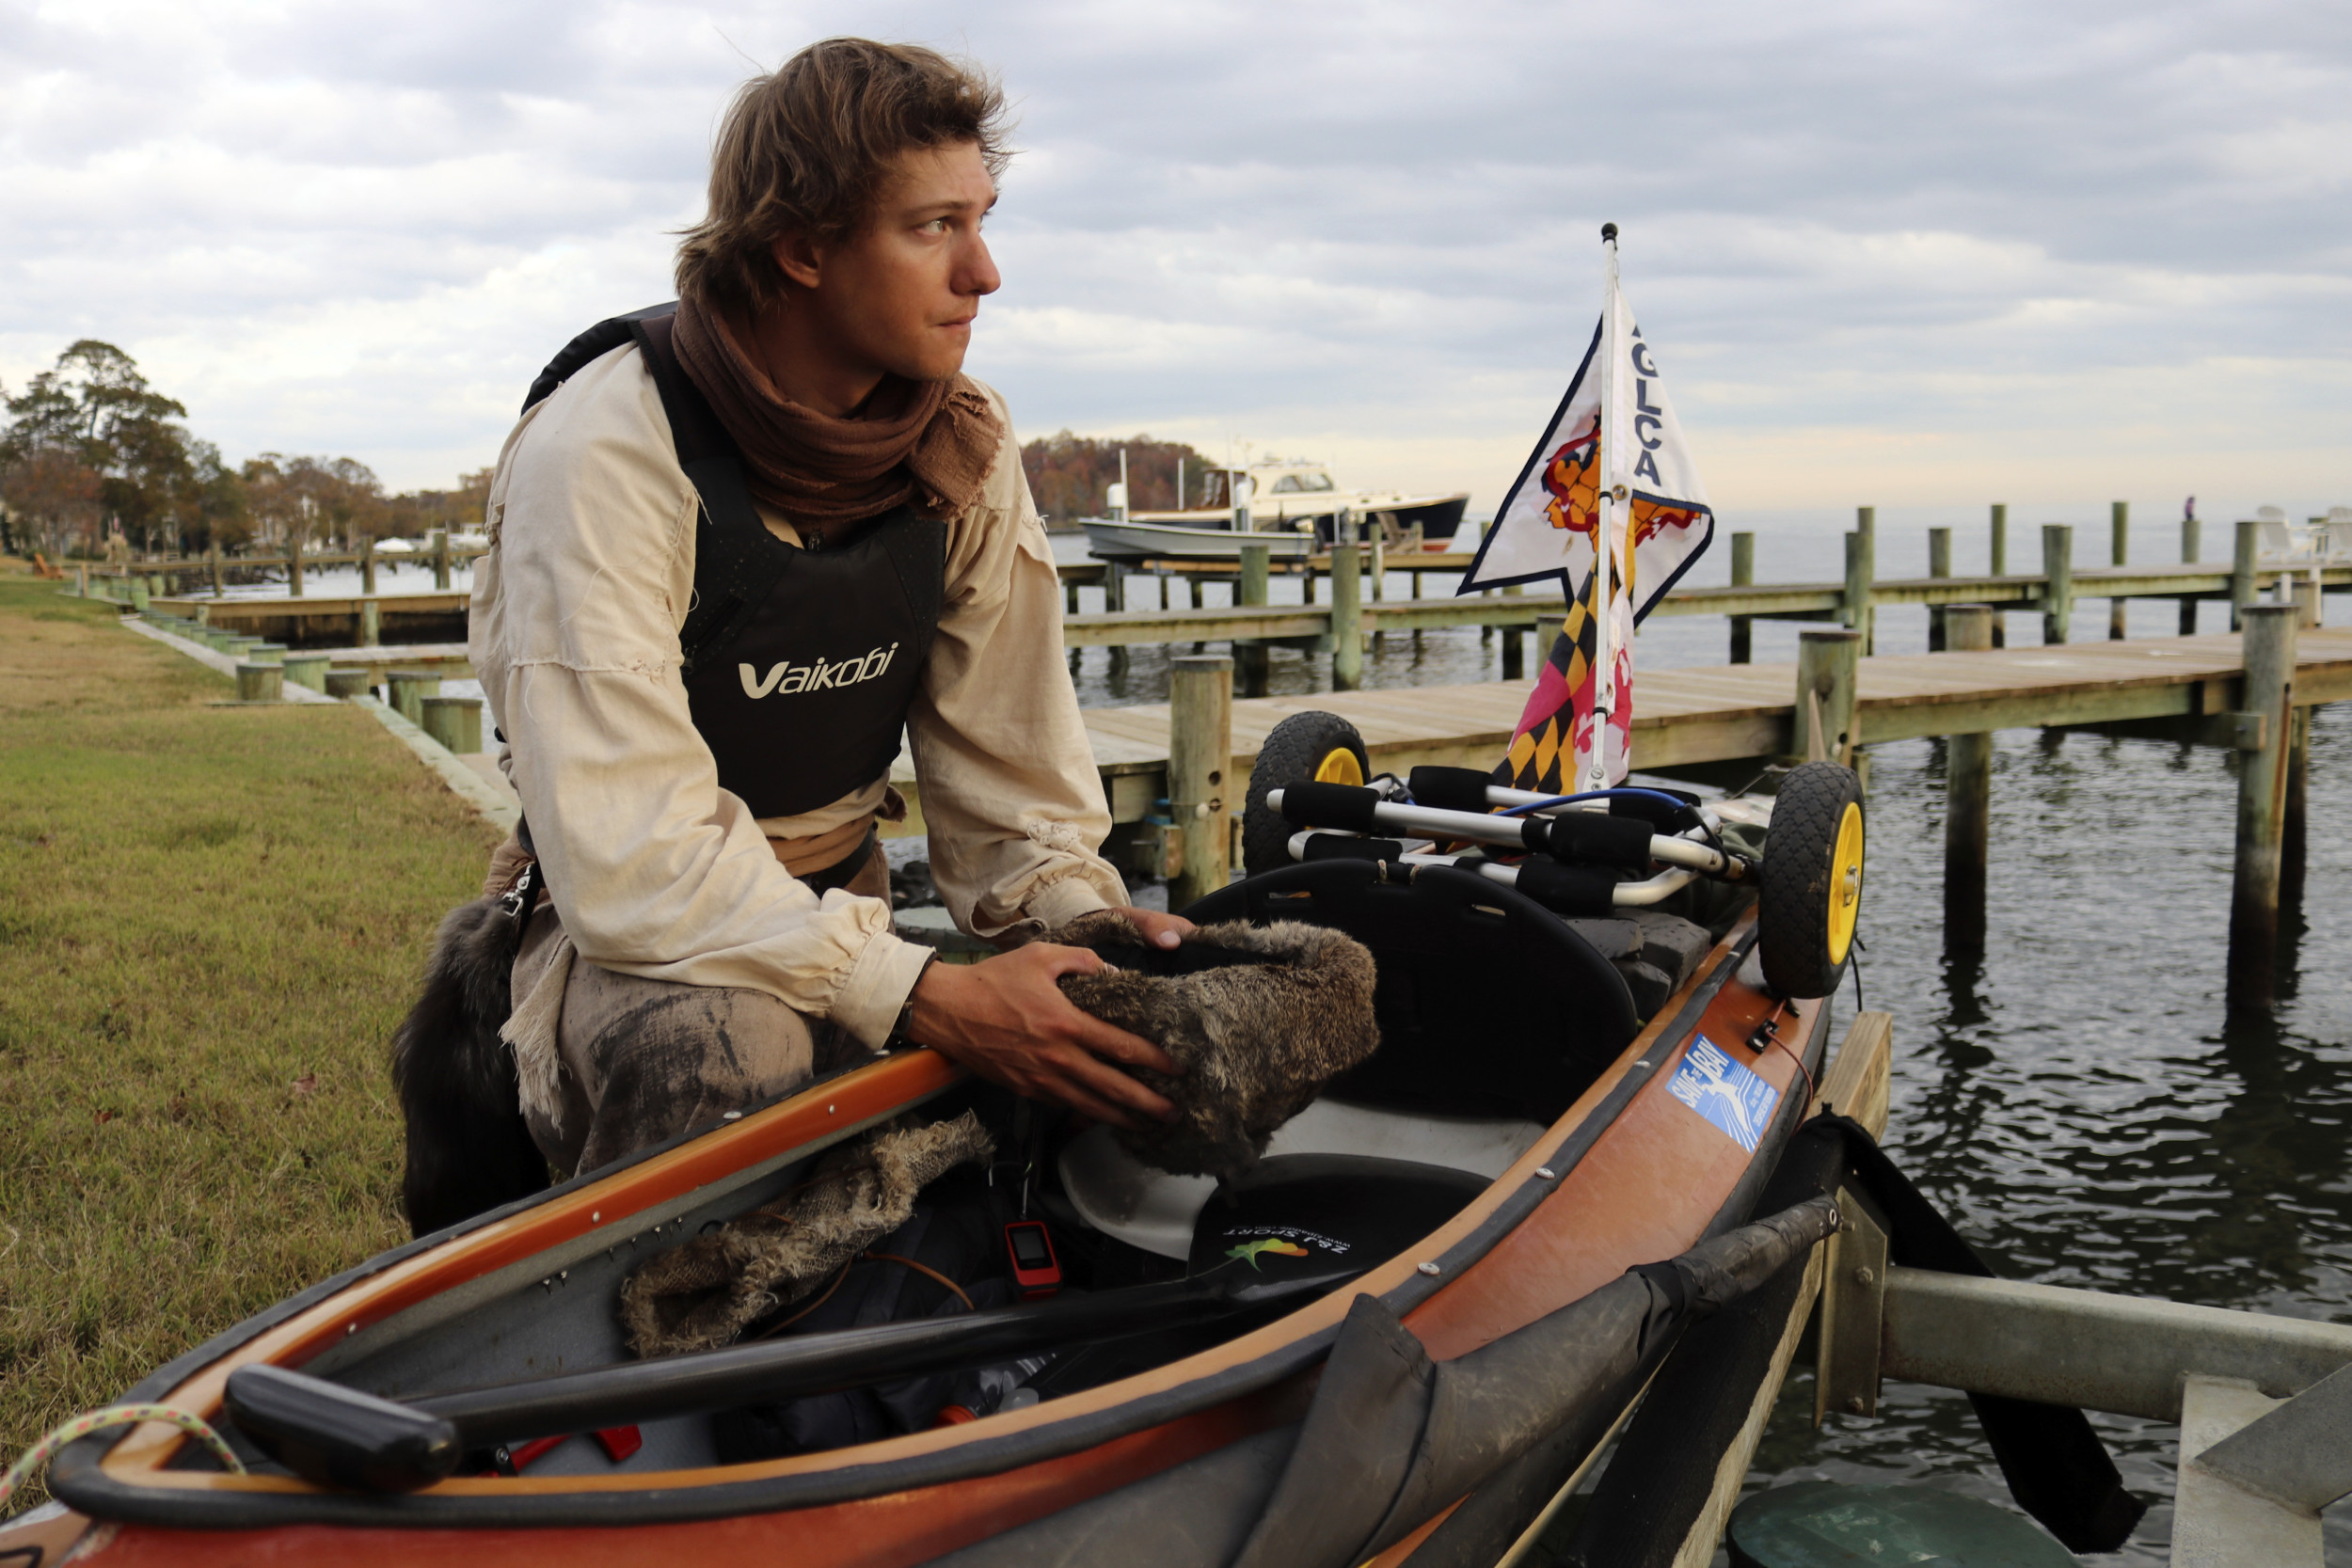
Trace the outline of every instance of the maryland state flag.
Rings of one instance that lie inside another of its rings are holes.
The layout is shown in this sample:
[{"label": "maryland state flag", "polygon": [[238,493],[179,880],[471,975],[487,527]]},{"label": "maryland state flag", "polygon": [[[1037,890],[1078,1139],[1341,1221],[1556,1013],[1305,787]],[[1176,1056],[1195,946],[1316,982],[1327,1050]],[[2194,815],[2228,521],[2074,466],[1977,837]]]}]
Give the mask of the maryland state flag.
[{"label": "maryland state flag", "polygon": [[1710,543],[1715,522],[1653,356],[1617,288],[1614,225],[1604,229],[1604,311],[1592,343],[1548,430],[1506,496],[1459,593],[1559,578],[1568,603],[1565,623],[1542,670],[1495,780],[1512,787],[1562,795],[1614,785],[1629,772],[1633,628],[1689,569]]}]

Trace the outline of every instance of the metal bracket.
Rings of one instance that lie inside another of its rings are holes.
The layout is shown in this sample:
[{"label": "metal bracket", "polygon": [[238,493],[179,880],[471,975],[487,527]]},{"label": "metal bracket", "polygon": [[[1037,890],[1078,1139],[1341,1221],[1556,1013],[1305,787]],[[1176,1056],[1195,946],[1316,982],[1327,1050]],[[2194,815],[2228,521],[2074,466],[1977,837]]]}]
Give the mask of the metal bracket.
[{"label": "metal bracket", "polygon": [[2262,751],[2265,745],[2267,714],[2256,712],[2239,712],[2229,715],[2233,728],[2233,743],[2236,750],[2249,752]]},{"label": "metal bracket", "polygon": [[1836,1198],[1844,1222],[1829,1243],[1821,1294],[1817,1359],[1814,1423],[1818,1428],[1831,1410],[1857,1416],[1875,1416],[1880,1393],[1882,1324],[1889,1246],[1887,1230],[1860,1196],[1851,1189],[1841,1189]]}]

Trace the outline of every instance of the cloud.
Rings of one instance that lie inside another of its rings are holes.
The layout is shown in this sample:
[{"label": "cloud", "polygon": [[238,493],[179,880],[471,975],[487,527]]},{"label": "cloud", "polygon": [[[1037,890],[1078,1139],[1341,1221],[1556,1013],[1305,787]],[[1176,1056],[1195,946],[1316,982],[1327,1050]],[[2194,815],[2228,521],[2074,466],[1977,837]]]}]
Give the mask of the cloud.
[{"label": "cloud", "polygon": [[697,216],[710,132],[736,82],[815,38],[853,31],[966,51],[1001,71],[1021,114],[1017,161],[991,233],[1009,281],[984,310],[972,368],[1005,387],[1023,429],[1154,434],[1321,452],[1363,481],[1500,493],[1590,336],[1603,218],[1624,226],[1626,281],[1723,507],[1966,500],[2001,491],[2086,500],[2146,483],[2320,504],[2352,496],[2340,434],[2351,410],[2352,25],[2332,8],[2275,4],[1566,5],[930,4],[168,6],[125,3],[0,5],[0,376],[16,385],[78,335],[121,342],[232,456],[266,448],[354,454],[400,484],[437,484],[492,457],[530,375],[576,329],[666,294],[670,231]]}]

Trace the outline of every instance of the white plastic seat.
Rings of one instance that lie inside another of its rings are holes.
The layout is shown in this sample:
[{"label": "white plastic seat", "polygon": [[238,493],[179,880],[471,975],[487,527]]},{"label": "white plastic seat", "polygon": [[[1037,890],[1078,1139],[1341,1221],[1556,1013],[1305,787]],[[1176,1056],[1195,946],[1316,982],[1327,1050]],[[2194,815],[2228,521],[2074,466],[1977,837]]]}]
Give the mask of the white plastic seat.
[{"label": "white plastic seat", "polygon": [[[1510,1167],[1544,1132],[1544,1124],[1529,1120],[1417,1115],[1326,1100],[1316,1101],[1272,1135],[1267,1156],[1329,1153],[1369,1156],[1445,1166],[1493,1180]],[[1143,1164],[1118,1143],[1110,1129],[1099,1125],[1069,1143],[1057,1162],[1063,1190],[1089,1226],[1142,1250],[1181,1260],[1190,1253],[1196,1218],[1217,1186],[1213,1178],[1173,1176]]]}]

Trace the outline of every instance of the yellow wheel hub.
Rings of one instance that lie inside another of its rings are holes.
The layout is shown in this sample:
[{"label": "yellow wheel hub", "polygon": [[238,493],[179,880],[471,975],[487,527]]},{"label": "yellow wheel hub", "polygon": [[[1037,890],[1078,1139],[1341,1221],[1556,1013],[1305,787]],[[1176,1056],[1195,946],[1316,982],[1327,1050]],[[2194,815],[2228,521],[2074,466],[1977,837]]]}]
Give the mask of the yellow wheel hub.
[{"label": "yellow wheel hub", "polygon": [[1313,775],[1313,782],[1360,786],[1365,783],[1363,770],[1354,752],[1346,747],[1338,747],[1327,752],[1320,761]]},{"label": "yellow wheel hub", "polygon": [[1830,868],[1829,958],[1833,965],[1844,963],[1856,927],[1861,892],[1865,832],[1861,805],[1850,802],[1843,811]]}]

